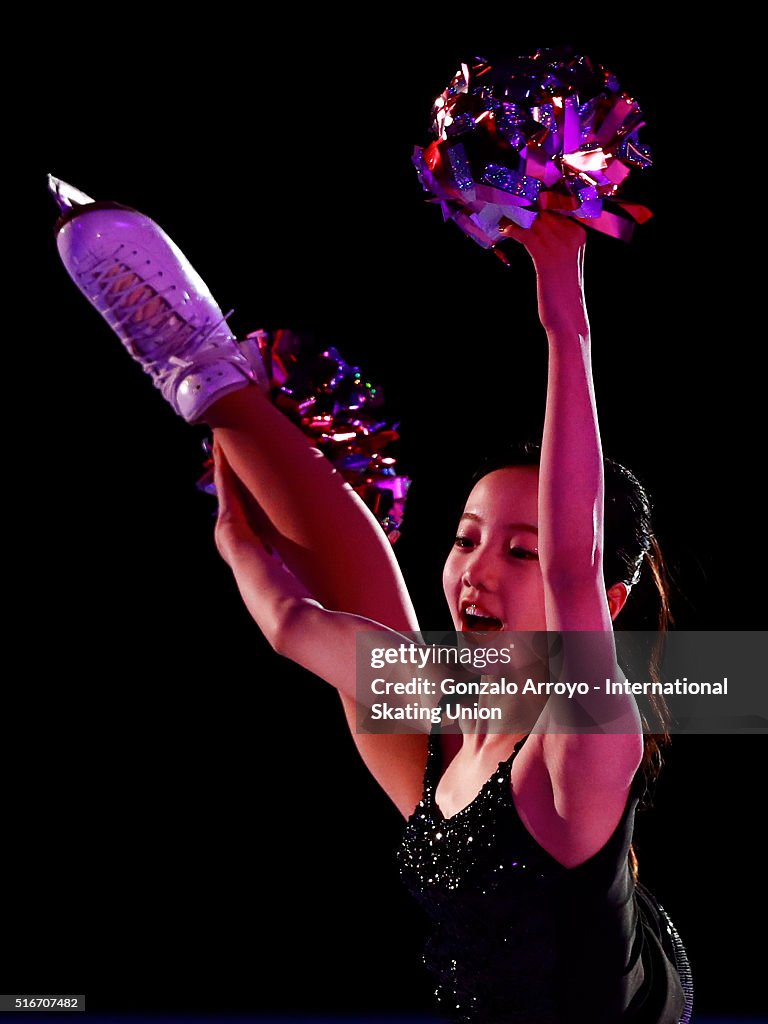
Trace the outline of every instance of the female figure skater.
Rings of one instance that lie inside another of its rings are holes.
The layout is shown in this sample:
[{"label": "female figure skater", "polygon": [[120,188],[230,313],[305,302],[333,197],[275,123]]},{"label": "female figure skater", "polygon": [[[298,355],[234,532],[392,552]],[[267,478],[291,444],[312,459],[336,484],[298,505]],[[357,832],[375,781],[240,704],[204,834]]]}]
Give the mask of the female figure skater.
[{"label": "female figure skater", "polygon": [[[167,236],[147,217],[115,204],[94,203],[62,182],[51,181],[61,206],[57,244],[68,272],[181,416],[213,427],[219,513],[215,538],[254,619],[274,648],[336,687],[364,762],[407,820],[400,858],[403,879],[434,920],[426,961],[437,978],[439,1004],[453,1020],[497,1024],[559,1022],[674,1024],[691,1016],[664,915],[633,877],[629,853],[643,757],[642,724],[633,697],[621,698],[609,733],[557,732],[560,707],[543,696],[515,730],[491,734],[476,726],[455,735],[421,732],[376,735],[357,732],[355,649],[359,630],[418,631],[418,622],[390,545],[370,511],[304,435],[269,402],[259,361],[235,341],[209,291]],[[604,469],[591,373],[590,339],[583,287],[585,230],[570,218],[542,213],[531,229],[509,228],[509,236],[525,246],[536,268],[539,314],[549,345],[548,392],[539,467],[534,458],[492,468],[473,487],[442,577],[454,625],[459,630],[556,631],[564,635],[562,670],[573,679],[617,678],[612,621],[620,612],[650,545],[647,502],[630,474],[621,472],[627,509],[635,510],[635,549],[621,548],[625,569],[607,581],[604,525]],[[601,714],[586,697],[583,712]]]}]

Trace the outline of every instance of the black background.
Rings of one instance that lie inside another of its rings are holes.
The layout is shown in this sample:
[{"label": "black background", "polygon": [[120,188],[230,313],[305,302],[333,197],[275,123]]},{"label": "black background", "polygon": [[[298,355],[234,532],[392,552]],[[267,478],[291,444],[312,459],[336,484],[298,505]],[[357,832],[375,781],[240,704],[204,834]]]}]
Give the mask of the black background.
[{"label": "black background", "polygon": [[[90,42],[75,26],[43,28],[19,81],[10,126],[23,169],[6,198],[7,215],[24,214],[5,242],[20,258],[22,323],[5,341],[10,386],[8,592],[14,607],[2,751],[4,788],[4,991],[85,991],[90,1009],[185,1010],[409,1011],[430,1008],[429,983],[418,966],[423,923],[397,879],[394,857],[401,821],[357,758],[333,691],[272,655],[240,605],[229,572],[213,551],[213,502],[195,491],[203,430],[178,421],[60,267],[51,230],[56,213],[44,190],[48,170],[95,196],[132,205],[158,220],[206,279],[237,332],[282,326],[310,329],[381,384],[402,433],[400,465],[414,480],[398,554],[424,628],[446,626],[439,574],[468,475],[490,440],[536,434],[543,414],[546,350],[535,313],[533,274],[523,254],[508,270],[427,206],[409,161],[412,146],[427,143],[430,104],[468,53],[519,53],[567,41],[612,68],[644,108],[657,165],[643,176],[633,172],[628,193],[652,206],[655,216],[628,245],[592,235],[586,264],[598,400],[606,451],[633,467],[655,497],[657,528],[678,584],[675,607],[681,628],[760,629],[765,558],[757,496],[762,467],[762,380],[753,363],[764,331],[745,249],[761,220],[749,181],[752,54],[723,36],[722,23],[700,23],[672,37],[660,16],[591,27],[582,16],[542,30],[541,19],[495,13],[492,37],[444,27],[439,12],[423,36],[374,8],[375,28],[354,18],[271,32],[225,18],[160,32],[149,13],[120,28],[95,25]],[[676,919],[695,965],[700,1013],[755,1013],[757,951],[748,939],[761,870],[753,802],[762,788],[765,738],[700,736],[675,741],[653,813],[640,817],[637,834],[642,876]]]}]

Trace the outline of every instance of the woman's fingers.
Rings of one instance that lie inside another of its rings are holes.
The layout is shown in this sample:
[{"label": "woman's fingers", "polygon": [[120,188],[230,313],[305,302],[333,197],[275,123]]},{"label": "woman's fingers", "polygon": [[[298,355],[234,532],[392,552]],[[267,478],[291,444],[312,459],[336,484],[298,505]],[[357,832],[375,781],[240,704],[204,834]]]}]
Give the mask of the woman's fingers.
[{"label": "woman's fingers", "polygon": [[526,230],[513,224],[504,229],[504,234],[511,239],[520,243],[526,250],[531,258],[540,279],[542,274],[560,276],[574,268],[581,268],[586,244],[586,229],[574,218],[565,215],[541,212],[530,228]]},{"label": "woman's fingers", "polygon": [[509,223],[502,229],[502,233],[507,237],[520,243],[525,245],[531,229],[525,229],[513,223]]},{"label": "woman's fingers", "polygon": [[228,461],[224,450],[218,441],[214,440],[212,455],[214,463],[214,480],[218,502],[217,530],[225,530],[229,527],[234,527],[241,535],[246,534],[273,558],[279,558],[273,546],[267,539],[266,535],[270,533],[269,524],[264,518],[263,514]]},{"label": "woman's fingers", "polygon": [[538,216],[530,228],[523,228],[511,223],[502,230],[504,235],[520,243],[534,256],[546,250],[560,250],[564,248],[578,248],[584,244],[586,237],[586,230],[577,220],[571,217],[542,211]]},{"label": "woman's fingers", "polygon": [[215,439],[212,453],[214,464],[214,479],[219,509],[218,514],[219,520],[240,521],[247,522],[248,518],[241,490],[241,484],[228,462],[223,449]]}]

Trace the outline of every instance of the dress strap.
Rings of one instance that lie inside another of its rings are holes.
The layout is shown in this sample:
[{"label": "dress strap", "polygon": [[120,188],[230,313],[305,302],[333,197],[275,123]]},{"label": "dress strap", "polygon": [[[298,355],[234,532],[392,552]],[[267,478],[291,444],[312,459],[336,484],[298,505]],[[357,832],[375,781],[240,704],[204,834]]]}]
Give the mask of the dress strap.
[{"label": "dress strap", "polygon": [[442,760],[442,753],[440,744],[441,740],[440,731],[433,729],[430,733],[428,737],[427,759],[424,778],[424,785],[425,793],[430,786],[433,791],[439,780],[439,773]]},{"label": "dress strap", "polygon": [[510,773],[513,764],[520,750],[527,740],[530,734],[526,734],[522,739],[515,744],[512,753],[504,760],[499,762],[498,765],[497,772],[506,775]]}]

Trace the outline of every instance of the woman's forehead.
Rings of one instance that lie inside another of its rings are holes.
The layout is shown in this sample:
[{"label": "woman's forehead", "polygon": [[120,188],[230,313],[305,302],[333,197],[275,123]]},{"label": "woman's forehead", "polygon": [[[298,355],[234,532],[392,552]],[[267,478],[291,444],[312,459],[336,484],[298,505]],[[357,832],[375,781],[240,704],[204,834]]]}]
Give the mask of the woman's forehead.
[{"label": "woman's forehead", "polygon": [[464,511],[484,519],[495,519],[499,517],[508,517],[511,512],[517,511],[535,519],[537,514],[538,498],[538,467],[532,466],[502,467],[485,475],[474,486],[467,500]]}]

